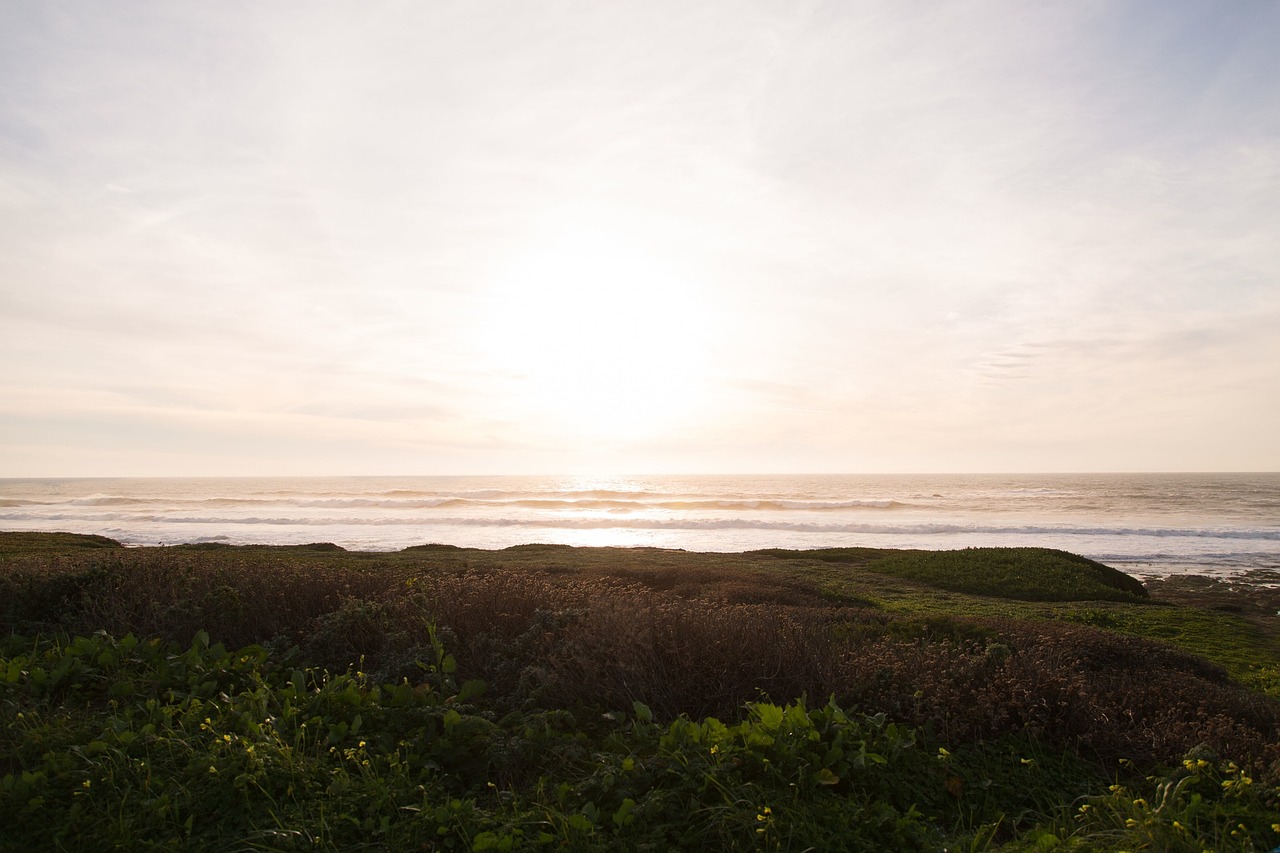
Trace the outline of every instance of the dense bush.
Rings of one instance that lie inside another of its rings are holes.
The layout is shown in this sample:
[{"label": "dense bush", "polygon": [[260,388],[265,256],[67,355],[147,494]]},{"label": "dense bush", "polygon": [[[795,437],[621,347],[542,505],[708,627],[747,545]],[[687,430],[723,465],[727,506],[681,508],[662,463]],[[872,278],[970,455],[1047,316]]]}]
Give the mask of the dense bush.
[{"label": "dense bush", "polygon": [[[1099,582],[1131,603],[1039,607],[1035,619],[969,615],[951,593],[950,610],[894,614],[807,574],[815,564],[854,572],[895,558],[882,552],[716,555],[531,546],[493,553],[434,546],[387,555],[348,553],[332,547],[121,549],[95,540],[83,549],[0,535],[0,629],[9,636],[1,666],[0,816],[20,834],[0,835],[0,849],[124,846],[299,848],[649,849],[694,848],[937,849],[943,838],[979,849],[1053,842],[1119,850],[1100,841],[1119,819],[1126,843],[1161,850],[1211,840],[1216,849],[1263,849],[1280,766],[1280,703],[1246,687],[1213,664],[1161,642],[1118,634],[1102,625],[1164,626],[1162,612],[1102,574]],[[1043,576],[1043,599],[1071,591],[1095,601],[1095,568],[1053,556],[1055,570]],[[936,561],[946,580],[992,565],[987,555],[958,552]],[[930,557],[912,554],[916,583]],[[1209,828],[1230,817],[1237,835]]]}]

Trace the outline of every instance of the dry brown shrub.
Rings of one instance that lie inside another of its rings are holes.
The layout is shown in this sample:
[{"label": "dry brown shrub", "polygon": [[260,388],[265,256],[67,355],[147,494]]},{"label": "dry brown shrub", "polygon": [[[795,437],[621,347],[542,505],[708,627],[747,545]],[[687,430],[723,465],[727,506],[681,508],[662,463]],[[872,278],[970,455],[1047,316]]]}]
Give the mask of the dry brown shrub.
[{"label": "dry brown shrub", "polygon": [[754,586],[720,583],[711,590],[699,585],[699,598],[683,598],[678,583],[661,592],[622,573],[573,574],[539,571],[486,570],[424,578],[390,610],[398,620],[429,622],[443,629],[467,676],[486,679],[495,692],[517,702],[531,700],[554,706],[594,705],[628,709],[633,701],[643,701],[660,714],[736,714],[744,702],[767,694],[779,699],[830,692],[843,650],[832,629],[850,618],[846,609],[731,603],[734,598],[759,596]]},{"label": "dry brown shrub", "polygon": [[1021,731],[1105,757],[1173,762],[1200,743],[1262,771],[1280,762],[1280,704],[1231,682],[1221,669],[1161,644],[1078,626],[1010,622],[997,625],[999,643],[877,640],[849,653],[846,662],[847,687],[838,694],[843,701],[886,712],[905,722],[930,728],[948,742],[973,741]]},{"label": "dry brown shrub", "polygon": [[315,619],[340,607],[345,600],[384,598],[396,584],[395,578],[384,572],[353,570],[349,567],[329,567],[320,562],[254,556],[249,558],[232,551],[225,554],[175,549],[120,549],[76,558],[51,565],[66,581],[58,619],[60,629],[81,633],[104,630],[117,635],[128,633],[187,642],[199,630],[207,630],[215,639],[233,646],[259,642],[278,636],[303,636]]},{"label": "dry brown shrub", "polygon": [[917,623],[858,608],[832,606],[810,590],[761,574],[730,569],[704,554],[678,572],[679,555],[647,554],[632,560],[572,561],[563,549],[533,549],[508,554],[445,553],[383,562],[350,556],[300,558],[285,552],[118,549],[7,560],[0,575],[6,629],[45,623],[76,634],[101,630],[186,642],[201,628],[230,646],[279,639],[300,643],[335,667],[363,661],[368,671],[413,675],[434,629],[460,663],[459,676],[484,678],[499,704],[626,709],[638,699],[660,714],[736,716],[744,702],[766,695],[779,702],[802,695],[819,702],[828,697],[929,729],[948,744],[1022,732],[1108,758],[1173,761],[1200,744],[1274,778],[1280,768],[1280,703],[1236,685],[1217,667],[1167,646],[1081,625],[1010,620],[938,619]]},{"label": "dry brown shrub", "polygon": [[823,693],[830,684],[840,657],[832,630],[832,614],[812,609],[750,605],[717,605],[704,602],[633,594],[603,596],[593,599],[572,632],[545,663],[545,697],[558,704],[592,703],[628,709],[633,701],[642,701],[661,715],[733,715],[744,702],[766,696],[782,699]]}]

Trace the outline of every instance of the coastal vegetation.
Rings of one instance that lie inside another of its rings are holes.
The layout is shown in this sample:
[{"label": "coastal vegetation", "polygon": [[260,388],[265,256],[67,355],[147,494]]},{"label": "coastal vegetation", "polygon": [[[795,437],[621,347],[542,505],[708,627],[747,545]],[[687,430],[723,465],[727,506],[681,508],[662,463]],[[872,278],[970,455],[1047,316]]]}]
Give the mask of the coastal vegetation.
[{"label": "coastal vegetation", "polygon": [[946,552],[835,549],[727,554],[531,545],[490,552],[430,544],[392,553],[349,552],[335,546],[125,548],[104,537],[9,533],[0,544],[0,850],[125,849],[262,850],[1054,850],[1269,851],[1280,844],[1280,594],[1266,577],[1250,585],[1199,578],[1143,583],[1091,560],[1045,549],[974,549]]}]

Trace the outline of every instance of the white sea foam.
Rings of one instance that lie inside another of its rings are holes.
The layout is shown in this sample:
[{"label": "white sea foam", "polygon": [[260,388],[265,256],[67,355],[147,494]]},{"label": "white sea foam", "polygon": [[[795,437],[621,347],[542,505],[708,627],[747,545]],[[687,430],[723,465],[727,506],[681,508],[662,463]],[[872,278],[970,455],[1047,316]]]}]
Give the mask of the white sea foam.
[{"label": "white sea foam", "polygon": [[253,515],[198,516],[148,513],[131,514],[110,512],[89,514],[0,512],[0,521],[29,522],[37,521],[148,522],[161,524],[218,526],[231,525],[277,525],[315,527],[381,526],[448,527],[520,527],[575,530],[616,529],[690,530],[777,530],[816,533],[859,533],[913,536],[963,533],[1018,536],[1093,537],[1097,536],[1249,540],[1280,543],[1280,528],[1228,528],[1118,527],[1051,525],[994,525],[947,523],[889,524],[804,522],[761,519],[721,518],[656,518],[467,516],[365,515],[331,516]]}]

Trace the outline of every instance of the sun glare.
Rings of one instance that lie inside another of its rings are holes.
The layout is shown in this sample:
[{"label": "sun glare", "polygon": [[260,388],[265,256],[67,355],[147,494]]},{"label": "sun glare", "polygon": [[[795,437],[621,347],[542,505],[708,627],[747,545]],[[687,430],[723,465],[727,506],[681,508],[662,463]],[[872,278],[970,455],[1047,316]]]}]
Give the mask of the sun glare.
[{"label": "sun glare", "polygon": [[698,404],[703,383],[706,344],[713,322],[689,276],[632,240],[598,227],[582,226],[565,232],[520,254],[503,270],[495,285],[487,351],[496,362],[497,373],[510,378],[509,412],[561,435],[603,441],[629,441],[656,437],[691,414]]}]

